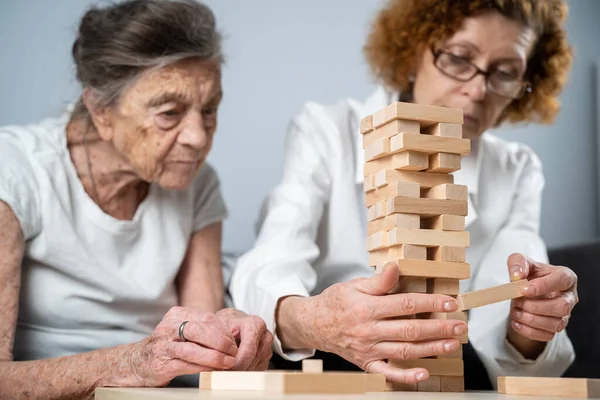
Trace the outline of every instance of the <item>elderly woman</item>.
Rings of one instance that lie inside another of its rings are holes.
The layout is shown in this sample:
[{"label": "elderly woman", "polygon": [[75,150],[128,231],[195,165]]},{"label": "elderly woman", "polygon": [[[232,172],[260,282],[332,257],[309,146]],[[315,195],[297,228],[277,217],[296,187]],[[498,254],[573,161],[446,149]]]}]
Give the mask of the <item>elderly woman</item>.
[{"label": "elderly woman", "polygon": [[73,54],[83,94],[75,108],[59,118],[28,126],[11,126],[0,129],[0,332],[0,398],[77,398],[90,396],[96,386],[164,386],[177,376],[211,370],[239,370],[266,369],[271,353],[272,337],[260,319],[232,309],[222,310],[224,294],[220,261],[221,222],[226,212],[215,171],[204,163],[212,145],[222,93],[220,39],[211,10],[195,1],[134,0],[104,8],[93,8],[82,18]]},{"label": "elderly woman", "polygon": [[468,329],[461,321],[440,321],[396,318],[417,313],[454,311],[457,307],[453,297],[433,294],[402,294],[383,296],[397,284],[397,272],[391,267],[375,277],[369,269],[365,250],[366,210],[362,187],[364,158],[359,130],[359,119],[396,101],[456,108],[464,111],[463,135],[472,142],[472,154],[463,160],[462,170],[455,174],[455,182],[469,186],[469,208],[466,223],[471,235],[471,247],[466,251],[472,278],[461,283],[461,291],[480,289],[523,278],[530,279],[524,298],[469,311],[469,340],[494,384],[498,375],[560,376],[574,359],[573,349],[564,329],[577,299],[575,274],[567,268],[547,265],[547,253],[539,235],[540,205],[544,179],[540,162],[532,150],[519,143],[508,143],[485,131],[504,122],[536,121],[550,123],[558,110],[557,96],[561,90],[572,59],[563,27],[567,6],[561,1],[516,0],[512,1],[392,0],[377,16],[364,50],[374,74],[384,86],[364,103],[349,99],[334,105],[307,104],[303,112],[293,120],[289,134],[283,180],[266,200],[257,245],[240,259],[231,286],[234,301],[242,310],[262,316],[276,337],[275,349],[284,359],[296,361],[314,354],[316,350],[337,354],[367,371],[385,373],[389,381],[412,383],[427,379],[429,373],[421,368],[402,370],[385,363],[386,359],[428,357],[457,351],[459,344],[456,338]]}]

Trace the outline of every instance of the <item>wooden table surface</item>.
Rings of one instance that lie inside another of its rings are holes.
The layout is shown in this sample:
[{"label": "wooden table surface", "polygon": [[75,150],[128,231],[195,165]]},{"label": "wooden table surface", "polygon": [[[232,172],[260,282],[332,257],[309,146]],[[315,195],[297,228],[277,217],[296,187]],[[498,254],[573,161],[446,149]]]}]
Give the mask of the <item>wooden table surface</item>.
[{"label": "wooden table surface", "polygon": [[[361,399],[388,400],[402,400],[406,399],[429,400],[520,400],[536,399],[539,397],[527,396],[519,396],[503,395],[496,392],[435,393],[415,392],[393,392],[371,393],[356,395],[290,395],[272,394],[256,391],[213,391],[184,388],[158,388],[154,389],[140,388],[97,388],[95,395],[95,400],[144,400],[148,399],[175,400],[252,400],[256,399],[275,400],[335,400],[342,399],[346,400]],[[547,400],[568,400],[573,398],[543,397]]]}]

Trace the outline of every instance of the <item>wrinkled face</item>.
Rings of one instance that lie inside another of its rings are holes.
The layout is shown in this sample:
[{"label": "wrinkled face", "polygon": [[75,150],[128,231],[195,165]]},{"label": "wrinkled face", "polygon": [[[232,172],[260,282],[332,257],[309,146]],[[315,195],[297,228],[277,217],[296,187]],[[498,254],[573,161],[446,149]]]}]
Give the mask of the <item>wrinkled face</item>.
[{"label": "wrinkled face", "polygon": [[[466,68],[464,62],[470,62],[480,69],[494,74],[493,80],[499,85],[508,85],[511,81],[523,79],[527,66],[527,60],[535,41],[535,36],[532,30],[513,20],[508,19],[497,12],[490,12],[466,19],[463,27],[444,43],[440,43],[435,49],[445,51],[444,64],[437,63],[451,71],[461,71]],[[464,115],[463,138],[477,138],[493,124],[512,100],[501,97],[491,92],[486,84],[486,79],[481,73],[465,83],[454,79],[443,73],[434,63],[434,56],[431,49],[426,49],[415,75],[414,92],[414,103],[463,109]]]},{"label": "wrinkled face", "polygon": [[143,75],[124,91],[115,105],[110,107],[100,118],[95,118],[96,126],[102,138],[111,141],[116,150],[123,156],[137,175],[144,181],[156,183],[165,188],[172,189],[184,189],[189,185],[204,162],[211,148],[217,124],[217,110],[222,97],[220,65],[218,61],[202,61],[187,59],[161,69],[150,71]]}]

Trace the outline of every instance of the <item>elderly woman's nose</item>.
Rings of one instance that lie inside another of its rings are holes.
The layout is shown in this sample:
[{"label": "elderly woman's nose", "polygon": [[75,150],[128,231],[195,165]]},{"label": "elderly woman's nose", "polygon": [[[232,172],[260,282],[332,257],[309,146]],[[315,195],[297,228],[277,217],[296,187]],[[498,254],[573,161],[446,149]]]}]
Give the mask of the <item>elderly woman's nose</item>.
[{"label": "elderly woman's nose", "polygon": [[487,93],[487,87],[486,78],[482,75],[478,75],[474,77],[474,78],[467,82],[463,83],[463,91],[470,97],[472,101],[483,101]]},{"label": "elderly woman's nose", "polygon": [[200,113],[194,113],[194,115],[190,116],[187,121],[178,137],[178,141],[182,144],[189,146],[196,149],[203,149],[208,144],[208,133],[205,127],[204,121]]}]

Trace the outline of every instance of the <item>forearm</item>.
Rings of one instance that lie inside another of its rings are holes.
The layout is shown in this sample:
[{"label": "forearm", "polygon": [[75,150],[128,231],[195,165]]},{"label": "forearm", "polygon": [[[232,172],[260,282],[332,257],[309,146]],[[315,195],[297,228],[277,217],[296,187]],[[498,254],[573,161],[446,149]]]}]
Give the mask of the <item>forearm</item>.
[{"label": "forearm", "polygon": [[181,306],[195,309],[206,312],[216,312],[224,307],[224,287],[221,269],[221,265],[216,263],[213,265],[207,265],[206,268],[198,269],[186,277],[180,286],[180,292],[179,297]]},{"label": "forearm", "polygon": [[275,313],[276,329],[276,333],[282,344],[283,350],[308,349],[319,349],[318,335],[313,332],[311,328],[314,324],[310,324],[311,318],[311,298],[295,296],[283,297],[279,302]]},{"label": "forearm", "polygon": [[93,399],[95,388],[101,386],[124,387],[141,386],[141,382],[137,378],[132,362],[135,344],[131,344],[66,357],[24,362],[0,361],[0,398],[21,399],[41,398],[46,399]]},{"label": "forearm", "polygon": [[517,332],[513,329],[509,322],[507,329],[507,340],[522,354],[524,358],[531,360],[536,360],[543,352],[547,344],[544,342],[533,340],[524,336]]}]

